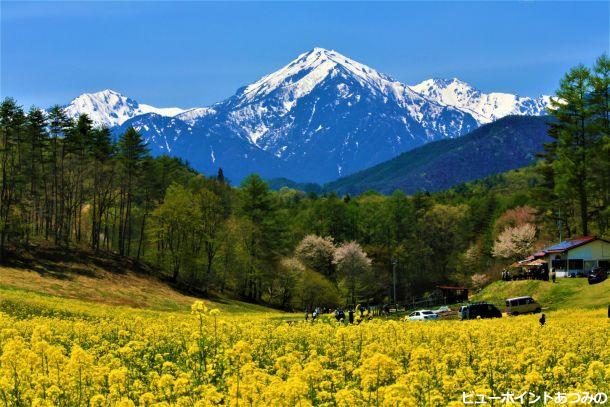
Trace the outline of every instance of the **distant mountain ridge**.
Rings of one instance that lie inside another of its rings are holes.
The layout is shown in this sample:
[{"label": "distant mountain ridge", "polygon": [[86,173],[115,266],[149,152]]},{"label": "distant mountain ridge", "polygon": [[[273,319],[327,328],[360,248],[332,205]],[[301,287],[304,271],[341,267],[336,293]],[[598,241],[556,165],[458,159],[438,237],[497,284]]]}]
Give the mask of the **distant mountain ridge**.
[{"label": "distant mountain ridge", "polygon": [[456,78],[451,79],[429,79],[411,87],[415,91],[440,104],[453,107],[471,113],[480,124],[487,124],[508,115],[528,115],[535,116],[544,115],[551,97],[543,95],[537,98],[523,97],[517,95],[497,92],[486,94],[474,88],[470,85]]},{"label": "distant mountain ridge", "polygon": [[142,133],[154,154],[171,154],[186,160],[196,169],[206,174],[213,174],[221,167],[230,179],[237,181],[254,171],[267,178],[286,177],[299,182],[325,182],[362,170],[432,141],[459,137],[504,114],[539,114],[544,111],[544,99],[534,102],[527,98],[486,95],[460,82],[468,97],[449,97],[455,87],[438,80],[426,81],[414,86],[407,86],[382,73],[333,51],[316,48],[298,57],[286,66],[238,90],[235,95],[210,107],[188,109],[172,108],[158,108],[142,104],[110,90],[78,96],[64,109],[72,118],[87,112],[96,124],[110,126],[117,135],[130,126]]}]

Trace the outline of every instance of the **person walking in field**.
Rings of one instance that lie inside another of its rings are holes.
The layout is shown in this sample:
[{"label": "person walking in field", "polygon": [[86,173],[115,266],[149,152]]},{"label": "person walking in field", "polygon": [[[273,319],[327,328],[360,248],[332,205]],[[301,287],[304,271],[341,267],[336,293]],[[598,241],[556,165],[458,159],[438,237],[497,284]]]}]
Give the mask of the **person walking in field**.
[{"label": "person walking in field", "polygon": [[551,278],[553,283],[557,282],[556,281],[556,273],[554,268],[551,268]]},{"label": "person walking in field", "polygon": [[546,321],[546,319],[545,314],[542,314],[539,320],[541,327],[545,325]]},{"label": "person walking in field", "polygon": [[[348,319],[350,324],[353,324],[354,322],[354,313],[353,309],[350,309],[348,312]],[[610,313],[610,305],[609,307],[609,315]]]}]

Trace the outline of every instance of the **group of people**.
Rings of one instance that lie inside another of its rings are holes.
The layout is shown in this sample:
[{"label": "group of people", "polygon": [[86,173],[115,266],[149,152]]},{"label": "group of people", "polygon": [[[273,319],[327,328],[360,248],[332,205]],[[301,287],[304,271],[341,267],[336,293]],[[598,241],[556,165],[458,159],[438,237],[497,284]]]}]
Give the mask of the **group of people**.
[{"label": "group of people", "polygon": [[505,269],[502,272],[502,281],[527,280],[536,280],[549,281],[549,279],[554,279],[555,275],[554,271],[550,272],[546,266],[538,266],[540,267],[528,268],[522,267],[518,269],[511,270]]},{"label": "group of people", "polygon": [[[359,323],[366,319],[372,319],[374,312],[371,307],[365,306],[358,306],[354,309],[351,308],[346,311],[340,308],[337,308],[333,311],[326,308],[316,307],[311,314],[311,322],[315,321],[321,314],[333,312],[337,322],[341,322],[345,321],[346,317],[349,324]],[[305,321],[310,321],[309,311],[307,308],[305,311]]]}]

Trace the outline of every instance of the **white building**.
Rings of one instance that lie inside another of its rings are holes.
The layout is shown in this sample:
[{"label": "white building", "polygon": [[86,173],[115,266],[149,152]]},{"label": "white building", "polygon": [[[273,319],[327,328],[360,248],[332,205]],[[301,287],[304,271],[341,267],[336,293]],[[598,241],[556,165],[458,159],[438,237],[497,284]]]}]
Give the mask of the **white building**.
[{"label": "white building", "polygon": [[586,275],[594,267],[598,266],[610,270],[610,242],[593,236],[585,236],[570,239],[546,248],[534,254],[532,260],[541,260],[547,263],[549,270],[554,269],[557,277],[566,277],[574,275]]}]

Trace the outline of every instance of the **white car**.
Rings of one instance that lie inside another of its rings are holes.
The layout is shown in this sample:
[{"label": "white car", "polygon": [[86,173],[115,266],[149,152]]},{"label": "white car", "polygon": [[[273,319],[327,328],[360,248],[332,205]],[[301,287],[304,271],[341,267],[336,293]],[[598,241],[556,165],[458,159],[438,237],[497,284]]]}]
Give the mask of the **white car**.
[{"label": "white car", "polygon": [[408,319],[411,321],[439,320],[439,316],[432,311],[428,310],[419,310],[413,312],[409,314]]}]

